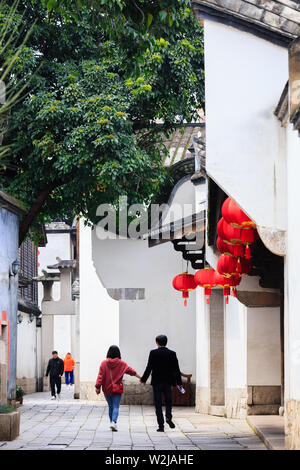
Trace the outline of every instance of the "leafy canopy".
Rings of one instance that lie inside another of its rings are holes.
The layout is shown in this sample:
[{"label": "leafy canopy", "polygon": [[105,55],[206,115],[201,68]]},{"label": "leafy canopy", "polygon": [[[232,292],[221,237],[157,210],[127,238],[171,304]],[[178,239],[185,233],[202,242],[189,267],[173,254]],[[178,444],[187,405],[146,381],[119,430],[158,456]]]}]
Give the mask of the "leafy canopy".
[{"label": "leafy canopy", "polygon": [[[148,203],[156,199],[170,177],[161,164],[161,152],[166,150],[162,144],[161,128],[168,134],[183,120],[189,122],[197,116],[197,109],[203,106],[203,59],[202,32],[185,0],[176,2],[126,2],[115,0],[97,2],[97,8],[77,2],[75,13],[72,9],[73,2],[48,1],[48,8],[37,0],[20,1],[13,23],[20,26],[20,44],[34,23],[32,32],[12,68],[11,76],[21,79],[31,76],[26,97],[11,112],[5,143],[10,146],[9,164],[0,174],[0,186],[26,203],[28,213],[21,227],[21,240],[30,227],[60,217],[83,215],[90,221],[95,221],[96,209],[100,203],[117,203],[120,195],[128,195],[128,203]],[[158,130],[157,121],[163,124]],[[2,16],[7,10],[2,6]]]}]

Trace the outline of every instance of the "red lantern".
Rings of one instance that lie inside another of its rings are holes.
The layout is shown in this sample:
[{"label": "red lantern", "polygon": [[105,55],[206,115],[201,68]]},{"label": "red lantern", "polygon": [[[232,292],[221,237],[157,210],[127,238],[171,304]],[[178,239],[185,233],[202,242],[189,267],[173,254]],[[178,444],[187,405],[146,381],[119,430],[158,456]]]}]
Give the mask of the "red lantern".
[{"label": "red lantern", "polygon": [[247,260],[242,258],[238,258],[224,254],[223,254],[218,258],[217,268],[217,272],[222,275],[229,278],[236,276],[241,276],[241,275],[249,273],[252,267],[251,260]]},{"label": "red lantern", "polygon": [[174,278],[172,283],[174,288],[179,291],[182,291],[182,296],[184,299],[184,306],[188,305],[187,304],[187,299],[189,296],[189,291],[194,290],[197,286],[194,279],[194,275],[185,272],[183,273],[178,275]]},{"label": "red lantern", "polygon": [[234,245],[226,243],[221,237],[218,237],[216,243],[218,250],[222,253],[230,255],[237,257],[243,257],[244,255],[244,246],[242,245]]},{"label": "red lantern", "polygon": [[231,278],[227,278],[217,272],[215,272],[215,279],[216,285],[217,285],[223,288],[223,294],[225,298],[225,303],[228,304],[228,296],[232,293],[233,296],[236,297],[236,286],[240,283],[241,279],[241,277],[240,276],[236,276]]},{"label": "red lantern", "polygon": [[258,235],[257,230],[249,228],[241,229],[234,227],[226,222],[223,216],[217,224],[217,231],[218,235],[222,238],[225,243],[237,246],[245,244],[245,256],[247,260],[251,258],[250,244],[252,244],[258,239]]},{"label": "red lantern", "polygon": [[206,297],[206,301],[208,305],[209,303],[209,298],[211,294],[211,288],[215,286],[215,281],[214,277],[215,271],[214,269],[206,268],[199,270],[195,273],[194,279],[196,284],[204,288],[204,293]]},{"label": "red lantern", "polygon": [[236,245],[241,245],[242,243],[241,238],[240,229],[233,227],[227,223],[223,217],[219,220],[219,221],[217,225],[217,232],[220,238],[221,237],[227,244]]},{"label": "red lantern", "polygon": [[222,215],[226,222],[234,227],[242,229],[255,229],[256,225],[240,208],[229,196],[224,202],[222,208]]}]

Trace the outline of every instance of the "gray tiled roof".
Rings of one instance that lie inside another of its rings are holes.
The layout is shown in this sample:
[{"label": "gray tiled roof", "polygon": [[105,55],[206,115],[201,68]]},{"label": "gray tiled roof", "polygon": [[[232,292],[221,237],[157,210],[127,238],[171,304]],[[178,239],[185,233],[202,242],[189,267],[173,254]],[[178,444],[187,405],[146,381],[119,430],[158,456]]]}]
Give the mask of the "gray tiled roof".
[{"label": "gray tiled roof", "polygon": [[215,16],[226,15],[232,18],[250,23],[267,31],[279,34],[287,39],[294,39],[300,35],[300,0],[192,0],[192,6],[198,17],[208,17],[208,12]]},{"label": "gray tiled roof", "polygon": [[194,138],[198,138],[200,134],[201,130],[201,124],[196,123],[194,124],[187,124],[182,128],[177,129],[174,133],[172,133],[168,139],[164,139],[164,144],[168,151],[168,156],[163,155],[163,163],[165,167],[171,166],[180,161],[193,157],[193,153],[190,151],[193,147],[193,142]]}]

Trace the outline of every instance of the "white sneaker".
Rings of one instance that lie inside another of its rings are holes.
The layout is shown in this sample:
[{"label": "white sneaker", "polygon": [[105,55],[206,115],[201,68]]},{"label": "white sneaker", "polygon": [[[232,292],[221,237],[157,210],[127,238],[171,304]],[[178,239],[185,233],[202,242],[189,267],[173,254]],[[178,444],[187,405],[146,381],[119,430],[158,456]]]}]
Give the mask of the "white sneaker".
[{"label": "white sneaker", "polygon": [[61,399],[60,394],[57,395],[57,396],[58,401],[59,400]]},{"label": "white sneaker", "polygon": [[112,430],[113,431],[118,431],[117,424],[117,423],[112,421],[110,427]]},{"label": "white sneaker", "polygon": [[51,400],[55,400],[56,398],[56,396],[51,396]]}]

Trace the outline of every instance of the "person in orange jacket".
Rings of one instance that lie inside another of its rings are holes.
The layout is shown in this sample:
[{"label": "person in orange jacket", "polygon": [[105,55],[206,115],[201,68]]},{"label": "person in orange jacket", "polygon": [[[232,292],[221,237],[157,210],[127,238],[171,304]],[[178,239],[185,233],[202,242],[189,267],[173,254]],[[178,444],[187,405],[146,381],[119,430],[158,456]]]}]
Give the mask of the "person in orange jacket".
[{"label": "person in orange jacket", "polygon": [[65,382],[69,389],[73,384],[74,382],[73,369],[74,371],[75,362],[71,354],[72,353],[67,353],[64,360],[65,381]]}]

